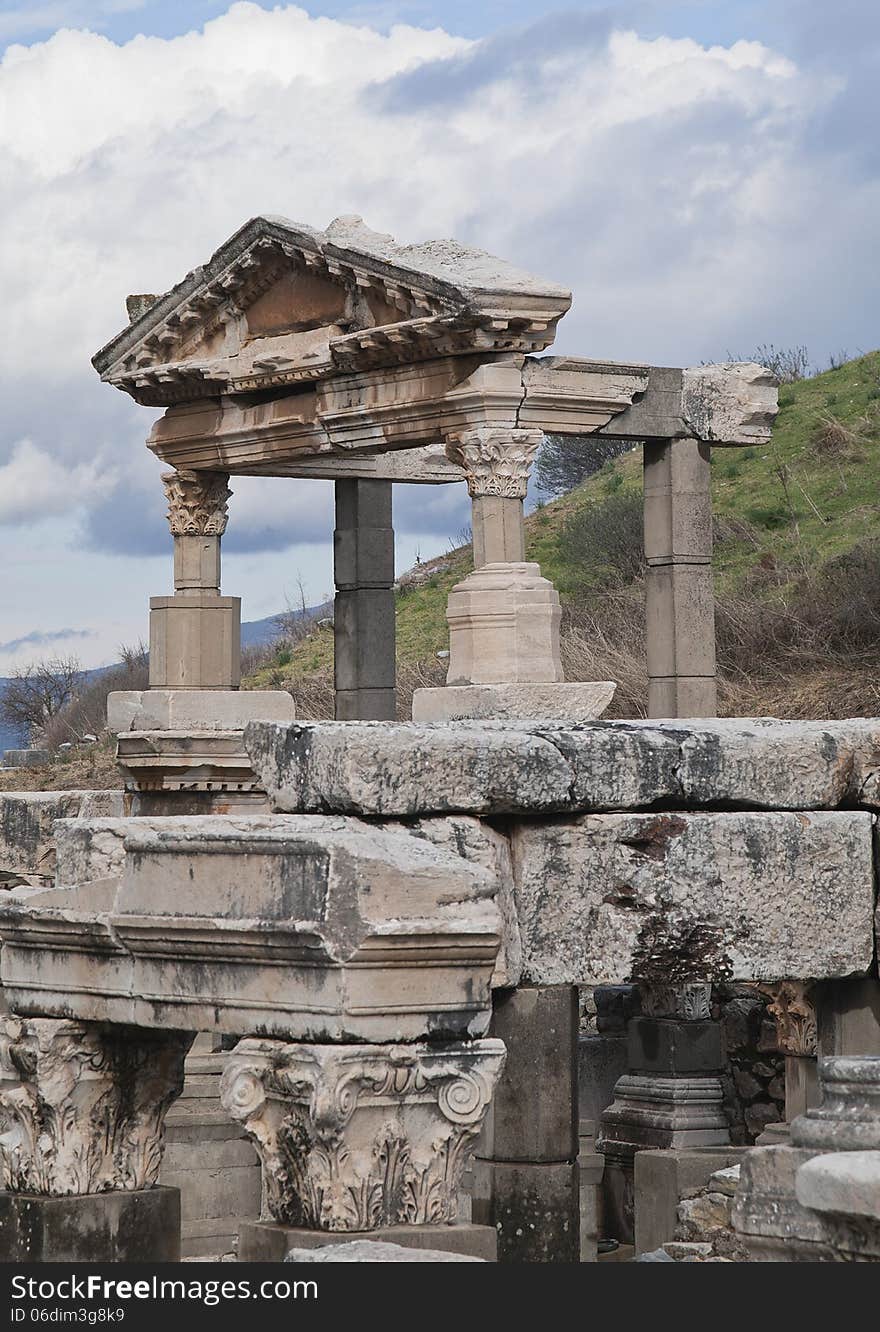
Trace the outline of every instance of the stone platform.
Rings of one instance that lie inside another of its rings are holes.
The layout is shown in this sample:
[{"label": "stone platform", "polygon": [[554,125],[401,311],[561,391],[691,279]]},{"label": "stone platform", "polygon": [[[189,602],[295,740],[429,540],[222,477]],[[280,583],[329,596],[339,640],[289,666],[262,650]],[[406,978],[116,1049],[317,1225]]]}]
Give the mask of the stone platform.
[{"label": "stone platform", "polygon": [[159,1263],[180,1261],[180,1194],[176,1188],[158,1186],[124,1193],[118,1190],[87,1195],[50,1196],[0,1191],[0,1262],[17,1263]]},{"label": "stone platform", "polygon": [[391,1244],[411,1249],[436,1251],[494,1262],[497,1255],[497,1239],[494,1227],[463,1222],[443,1225],[396,1225],[369,1232],[330,1232],[283,1226],[271,1221],[246,1221],[241,1225],[238,1257],[241,1262],[285,1262],[292,1251],[321,1249],[331,1246],[342,1246],[360,1242]]}]

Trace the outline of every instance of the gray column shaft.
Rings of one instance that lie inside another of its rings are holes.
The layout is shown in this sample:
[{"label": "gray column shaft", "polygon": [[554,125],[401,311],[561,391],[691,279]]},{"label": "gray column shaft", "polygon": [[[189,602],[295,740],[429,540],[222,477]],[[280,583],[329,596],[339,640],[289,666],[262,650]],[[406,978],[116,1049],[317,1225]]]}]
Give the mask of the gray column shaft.
[{"label": "gray column shaft", "polygon": [[646,639],[649,716],[715,716],[717,711],[711,506],[709,446],[693,439],[645,443],[644,448],[644,533],[646,565]]},{"label": "gray column shaft", "polygon": [[335,715],[338,720],[392,720],[396,717],[395,668],[394,543],[392,521],[392,482],[384,481],[345,479],[335,481],[336,525],[334,536],[335,622]]}]

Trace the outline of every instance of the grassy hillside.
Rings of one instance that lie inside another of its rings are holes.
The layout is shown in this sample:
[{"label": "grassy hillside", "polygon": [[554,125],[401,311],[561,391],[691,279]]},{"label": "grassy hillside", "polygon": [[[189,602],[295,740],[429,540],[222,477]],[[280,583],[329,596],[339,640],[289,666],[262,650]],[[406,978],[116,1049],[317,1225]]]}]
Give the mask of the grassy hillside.
[{"label": "grassy hillside", "polygon": [[[768,447],[714,451],[712,461],[717,619],[722,710],[732,713],[772,712],[789,716],[879,714],[880,639],[880,351],[782,388],[778,420]],[[568,679],[614,678],[619,680],[616,715],[637,715],[644,707],[644,649],[641,619],[640,521],[641,461],[639,449],[609,463],[576,490],[533,511],[526,520],[527,554],[558,587],[565,609],[563,648]],[[472,568],[469,547],[420,567],[414,581],[404,578],[396,602],[402,716],[413,684],[442,681],[444,666],[436,655],[448,646],[444,609],[449,588]],[[298,696],[302,715],[329,715],[332,707],[332,629],[316,629],[300,644],[282,646],[246,679],[246,688],[290,686]]]}]

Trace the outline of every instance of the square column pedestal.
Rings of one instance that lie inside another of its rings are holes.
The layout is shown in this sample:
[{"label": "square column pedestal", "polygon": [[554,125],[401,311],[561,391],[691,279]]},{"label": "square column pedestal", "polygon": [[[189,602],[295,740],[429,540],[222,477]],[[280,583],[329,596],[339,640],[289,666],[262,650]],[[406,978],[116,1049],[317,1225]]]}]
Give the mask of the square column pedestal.
[{"label": "square column pedestal", "polygon": [[265,1211],[260,1221],[242,1225],[239,1255],[243,1261],[280,1261],[292,1249],[371,1239],[495,1260],[496,1240],[494,1228],[457,1221],[464,1160],[479,1132],[506,1056],[500,1040],[384,1045],[298,1044],[247,1038],[232,1052],[222,1081],[221,1100],[228,1113],[241,1124],[262,1159]]},{"label": "square column pedestal", "polygon": [[450,656],[446,687],[416,690],[413,699],[413,720],[443,722],[467,718],[484,719],[565,718],[572,721],[598,718],[608,707],[616,687],[613,682],[564,682],[559,645],[560,606],[557,591],[535,563],[498,563],[481,566],[450,591],[447,612],[450,637]]},{"label": "square column pedestal", "polygon": [[293,697],[285,691],[256,691],[152,688],[142,691],[122,691],[109,694],[107,708],[109,729],[117,735],[117,755],[132,801],[132,813],[138,815],[225,813],[235,810],[259,812],[268,808],[267,796],[254,773],[244,747],[244,727],[253,720],[290,721],[296,716]]}]

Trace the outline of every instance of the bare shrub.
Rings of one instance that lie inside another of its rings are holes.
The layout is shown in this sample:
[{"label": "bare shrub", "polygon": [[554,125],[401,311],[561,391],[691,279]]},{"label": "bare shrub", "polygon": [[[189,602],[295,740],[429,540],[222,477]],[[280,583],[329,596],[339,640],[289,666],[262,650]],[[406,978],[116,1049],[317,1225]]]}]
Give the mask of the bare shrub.
[{"label": "bare shrub", "polygon": [[123,690],[141,690],[147,688],[149,683],[148,653],[144,644],[140,643],[131,647],[123,646],[120,650],[121,664],[82,679],[71,698],[49,721],[43,731],[43,741],[49,749],[56,749],[61,743],[81,743],[87,736],[100,737],[107,725],[107,697],[112,692]]},{"label": "bare shrub", "polygon": [[643,525],[643,499],[641,493],[624,490],[578,508],[565,522],[558,538],[560,553],[577,581],[601,587],[628,583],[641,575],[645,567]]},{"label": "bare shrub", "polygon": [[55,657],[17,669],[9,680],[0,700],[0,718],[26,733],[31,741],[43,737],[48,724],[72,699],[82,679],[82,671],[79,661],[74,657],[63,658]]},{"label": "bare shrub", "polygon": [[748,355],[739,355],[735,356],[728,352],[728,359],[732,361],[752,361],[764,366],[783,384],[794,383],[809,377],[813,373],[807,348],[803,345],[776,348],[774,343],[761,343]]},{"label": "bare shrub", "polygon": [[601,439],[591,436],[578,436],[547,434],[539,452],[535,468],[535,481],[537,489],[545,496],[556,496],[568,492],[599,471],[608,462],[632,449],[632,441]]}]

